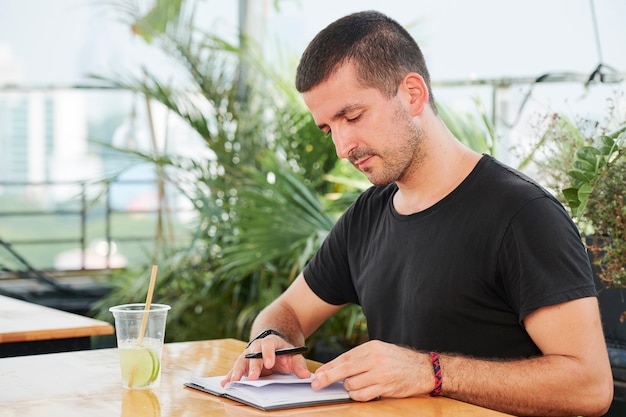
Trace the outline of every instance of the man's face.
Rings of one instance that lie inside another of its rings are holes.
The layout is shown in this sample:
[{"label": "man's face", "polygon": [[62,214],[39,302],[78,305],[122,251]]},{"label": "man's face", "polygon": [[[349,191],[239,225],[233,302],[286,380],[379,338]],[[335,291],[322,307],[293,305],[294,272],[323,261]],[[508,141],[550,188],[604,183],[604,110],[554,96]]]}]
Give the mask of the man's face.
[{"label": "man's face", "polygon": [[395,181],[400,182],[409,178],[421,158],[420,147],[422,132],[415,124],[401,95],[397,95],[390,99],[374,88],[365,88],[358,82],[352,64],[346,64],[338,69],[329,79],[303,94],[304,99],[320,129],[331,136],[338,156],[349,160],[354,166],[365,174],[374,185],[384,185]]}]

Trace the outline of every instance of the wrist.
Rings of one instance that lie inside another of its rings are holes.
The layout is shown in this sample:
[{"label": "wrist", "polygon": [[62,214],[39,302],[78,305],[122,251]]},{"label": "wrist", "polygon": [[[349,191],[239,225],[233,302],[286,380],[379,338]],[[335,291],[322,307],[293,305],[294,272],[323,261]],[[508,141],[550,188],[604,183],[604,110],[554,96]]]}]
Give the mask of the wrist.
[{"label": "wrist", "polygon": [[283,339],[285,339],[284,335],[281,333],[273,329],[266,329],[250,340],[245,348],[249,348],[251,344],[255,341],[259,339],[262,339],[270,335],[275,335]]},{"label": "wrist", "polygon": [[439,355],[437,352],[433,351],[429,353],[430,360],[433,368],[434,380],[434,385],[433,390],[428,394],[431,396],[438,396],[442,394],[443,378]]}]

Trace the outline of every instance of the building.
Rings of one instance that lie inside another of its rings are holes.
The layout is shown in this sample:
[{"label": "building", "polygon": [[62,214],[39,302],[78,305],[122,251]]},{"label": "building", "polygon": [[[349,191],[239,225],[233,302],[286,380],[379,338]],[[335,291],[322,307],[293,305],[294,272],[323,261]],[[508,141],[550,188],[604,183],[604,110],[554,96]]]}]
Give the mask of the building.
[{"label": "building", "polygon": [[[81,91],[73,90],[53,89],[55,90],[17,91],[10,91],[0,94],[0,183],[64,183],[97,178],[102,172],[100,158],[88,152],[88,135],[85,98]],[[42,193],[40,187],[36,190],[27,190],[26,193],[43,202],[53,203],[69,198],[77,193],[74,186],[58,186],[51,191]],[[17,187],[5,186],[1,193],[24,192]]]}]

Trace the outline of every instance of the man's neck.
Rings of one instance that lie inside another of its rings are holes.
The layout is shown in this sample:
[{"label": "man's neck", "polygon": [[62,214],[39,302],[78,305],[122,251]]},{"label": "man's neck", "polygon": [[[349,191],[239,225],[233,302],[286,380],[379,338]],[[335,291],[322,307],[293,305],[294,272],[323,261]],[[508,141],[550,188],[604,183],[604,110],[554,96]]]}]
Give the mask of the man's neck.
[{"label": "man's neck", "polygon": [[397,181],[398,191],[394,197],[393,203],[396,211],[401,214],[408,215],[422,211],[432,206],[443,199],[462,183],[472,171],[482,156],[459,143],[445,149],[440,149],[436,154],[434,150],[430,150],[425,162],[407,180]]}]

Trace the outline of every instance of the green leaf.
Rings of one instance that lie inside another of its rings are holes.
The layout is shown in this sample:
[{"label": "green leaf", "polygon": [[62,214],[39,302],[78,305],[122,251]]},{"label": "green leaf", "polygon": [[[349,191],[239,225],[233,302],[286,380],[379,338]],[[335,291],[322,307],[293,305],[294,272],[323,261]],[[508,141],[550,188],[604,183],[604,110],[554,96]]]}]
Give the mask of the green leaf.
[{"label": "green leaf", "polygon": [[144,39],[147,43],[151,43],[156,35],[165,33],[168,25],[176,23],[180,15],[182,3],[183,0],[157,0],[153,7],[143,16],[138,17],[136,21],[132,25],[133,31]]},{"label": "green leaf", "polygon": [[594,179],[595,177],[594,173],[584,170],[577,169],[573,169],[568,172],[568,175],[574,186],[578,188],[583,184],[588,183]]},{"label": "green leaf", "polygon": [[563,195],[565,198],[571,210],[578,208],[580,205],[580,201],[578,195],[578,188],[568,188],[562,190]]},{"label": "green leaf", "polygon": [[602,135],[599,140],[601,144],[599,149],[602,155],[610,155],[614,152],[616,151],[616,147],[617,145],[615,139],[611,137],[606,135]]},{"label": "green leaf", "polygon": [[578,193],[578,197],[580,204],[577,208],[578,217],[583,214],[588,202],[590,196],[593,190],[592,184],[584,184],[579,188]]},{"label": "green leaf", "polygon": [[617,143],[621,145],[621,144],[626,136],[626,124],[624,124],[624,125],[611,134],[608,136],[610,136],[615,139]]},{"label": "green leaf", "polygon": [[576,155],[576,160],[583,161],[593,166],[596,166],[598,159],[602,154],[597,148],[590,146],[586,146],[577,150]]},{"label": "green leaf", "polygon": [[581,202],[584,202],[588,200],[589,196],[593,190],[591,184],[585,184],[579,188],[578,193],[578,197]]},{"label": "green leaf", "polygon": [[589,175],[594,176],[596,175],[598,166],[597,161],[591,162],[587,160],[575,159],[573,163],[574,170],[576,170]]}]

